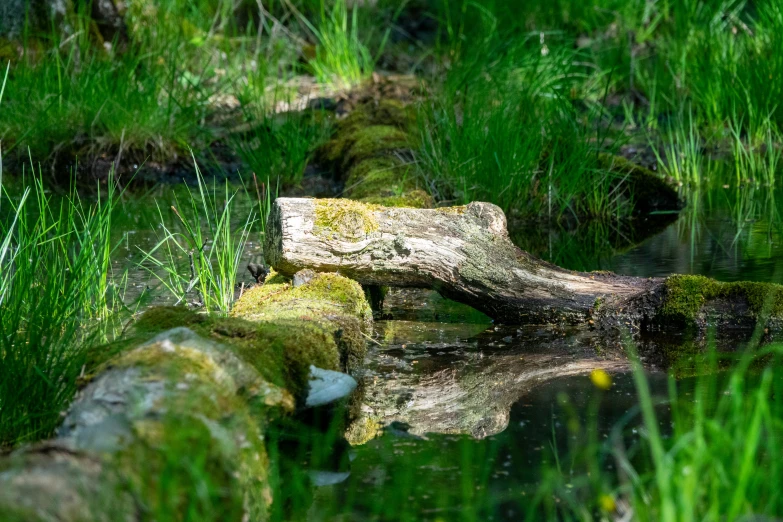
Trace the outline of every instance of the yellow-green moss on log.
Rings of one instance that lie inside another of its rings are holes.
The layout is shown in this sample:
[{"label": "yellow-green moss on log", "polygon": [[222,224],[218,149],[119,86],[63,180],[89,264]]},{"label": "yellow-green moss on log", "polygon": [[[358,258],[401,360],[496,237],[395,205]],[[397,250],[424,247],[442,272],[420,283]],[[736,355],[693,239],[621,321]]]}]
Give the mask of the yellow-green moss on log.
[{"label": "yellow-green moss on log", "polygon": [[315,212],[315,226],[319,228],[319,233],[327,235],[335,234],[339,237],[354,240],[360,240],[379,228],[379,224],[374,214],[380,207],[371,204],[345,199],[325,199],[316,201]]},{"label": "yellow-green moss on log", "polygon": [[[345,371],[358,367],[362,360],[366,349],[364,335],[372,320],[372,313],[359,284],[336,274],[319,274],[307,283],[296,288],[285,278],[273,272],[268,276],[265,284],[251,288],[237,301],[230,317],[226,318],[196,313],[180,307],[160,307],[149,310],[138,321],[135,328],[141,335],[148,335],[183,325],[207,338],[232,346],[236,354],[253,367],[269,382],[286,390],[301,402],[307,391],[310,365],[334,371]],[[131,355],[120,356],[120,362]]]},{"label": "yellow-green moss on log", "polygon": [[378,103],[369,103],[359,106],[343,121],[338,124],[333,138],[320,149],[319,157],[334,168],[339,176],[345,180],[344,196],[352,199],[389,207],[402,207],[425,208],[434,206],[432,198],[423,188],[418,177],[411,167],[411,137],[414,131],[416,118],[415,110],[393,100],[385,100]]},{"label": "yellow-green moss on log", "polygon": [[[372,323],[372,312],[360,285],[354,281],[334,273],[318,273],[307,283],[295,288],[292,284],[272,271],[263,286],[256,286],[245,293],[232,310],[232,315],[258,324],[260,329],[270,333],[274,332],[286,358],[286,367],[290,378],[308,375],[309,363],[327,370],[349,371],[361,365],[366,350],[365,335]],[[315,359],[319,362],[307,362]]]},{"label": "yellow-green moss on log", "polygon": [[361,363],[365,351],[364,332],[373,319],[360,285],[336,274],[318,274],[294,289],[289,280],[272,272],[263,286],[252,288],[238,300],[232,318],[203,314],[178,307],[160,307],[147,310],[124,341],[93,351],[91,375],[60,428],[57,448],[33,449],[13,459],[0,461],[0,513],[13,513],[19,520],[61,520],[65,522],[154,519],[265,520],[272,499],[269,478],[269,463],[262,435],[271,418],[293,411],[296,399],[304,403],[311,366],[344,371]]},{"label": "yellow-green moss on log", "polygon": [[724,298],[730,301],[734,307],[740,304],[746,305],[752,317],[768,316],[773,319],[783,319],[783,286],[771,283],[751,282],[722,282],[699,275],[674,275],[666,279],[664,302],[660,311],[660,317],[686,323],[693,323],[704,306],[709,302]]},{"label": "yellow-green moss on log", "polygon": [[395,156],[382,156],[384,157],[371,158],[361,161],[350,169],[347,176],[345,194],[354,199],[378,205],[389,207],[400,207],[427,208],[433,206],[433,201],[430,195],[420,188],[418,177],[410,164]]}]

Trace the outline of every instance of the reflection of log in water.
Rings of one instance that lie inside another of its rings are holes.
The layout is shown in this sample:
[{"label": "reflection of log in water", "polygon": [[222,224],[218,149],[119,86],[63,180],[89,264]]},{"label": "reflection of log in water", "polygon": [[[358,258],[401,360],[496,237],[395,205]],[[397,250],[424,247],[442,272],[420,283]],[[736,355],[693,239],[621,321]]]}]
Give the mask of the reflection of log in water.
[{"label": "reflection of log in water", "polygon": [[[363,393],[357,396],[360,414],[349,432],[349,440],[355,444],[368,440],[384,427],[396,422],[408,424],[410,434],[442,433],[467,434],[480,439],[500,432],[507,428],[511,406],[532,389],[551,379],[566,376],[586,375],[597,368],[610,372],[627,370],[628,362],[621,350],[604,346],[598,350],[596,337],[583,333],[565,337],[561,331],[534,329],[516,330],[500,329],[487,331],[472,341],[388,345],[374,351],[370,357],[369,370],[362,383]],[[403,335],[405,327],[395,323],[395,337],[414,339],[418,336],[415,330],[423,323],[406,323],[411,334]],[[438,325],[430,323],[431,335],[437,335]]]}]

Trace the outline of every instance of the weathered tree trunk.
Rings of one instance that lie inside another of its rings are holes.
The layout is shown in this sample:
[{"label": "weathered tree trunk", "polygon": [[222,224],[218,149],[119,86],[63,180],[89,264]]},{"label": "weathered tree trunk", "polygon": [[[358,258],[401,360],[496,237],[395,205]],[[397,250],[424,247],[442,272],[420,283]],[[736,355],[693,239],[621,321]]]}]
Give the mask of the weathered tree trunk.
[{"label": "weathered tree trunk", "polygon": [[363,284],[434,288],[447,297],[470,305],[497,320],[508,323],[597,322],[604,325],[637,327],[655,325],[705,323],[715,317],[720,326],[744,326],[755,324],[757,317],[769,315],[775,320],[781,316],[781,286],[761,283],[720,283],[698,276],[675,276],[665,279],[622,276],[607,272],[582,273],[563,269],[538,259],[516,247],[508,238],[505,215],[497,206],[486,203],[472,203],[468,206],[432,209],[389,208],[346,200],[326,200],[279,198],[269,216],[266,255],[268,263],[281,273],[289,275],[303,268],[338,272]]}]

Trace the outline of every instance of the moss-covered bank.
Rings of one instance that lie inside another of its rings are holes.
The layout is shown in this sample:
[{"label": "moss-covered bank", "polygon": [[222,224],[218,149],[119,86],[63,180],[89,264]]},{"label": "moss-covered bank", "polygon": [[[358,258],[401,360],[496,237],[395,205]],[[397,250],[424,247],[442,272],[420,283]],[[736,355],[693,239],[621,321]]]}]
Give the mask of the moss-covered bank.
[{"label": "moss-covered bank", "polygon": [[745,321],[755,324],[758,319],[765,318],[769,322],[780,322],[783,318],[783,286],[771,283],[751,282],[722,282],[699,275],[674,275],[666,278],[664,300],[659,313],[660,320],[674,322],[681,325],[694,325],[704,323],[710,316],[725,324],[733,323],[737,326],[745,326]]},{"label": "moss-covered bank", "polygon": [[124,340],[93,352],[91,366],[86,372],[85,385],[67,413],[56,439],[43,445],[24,449],[0,461],[0,512],[24,521],[193,520],[265,520],[272,501],[264,431],[269,423],[303,405],[311,366],[343,372],[359,365],[365,352],[364,334],[373,319],[360,285],[336,274],[317,274],[298,285],[272,272],[265,283],[250,289],[239,299],[230,317],[218,317],[173,307],[153,308],[145,313]]}]

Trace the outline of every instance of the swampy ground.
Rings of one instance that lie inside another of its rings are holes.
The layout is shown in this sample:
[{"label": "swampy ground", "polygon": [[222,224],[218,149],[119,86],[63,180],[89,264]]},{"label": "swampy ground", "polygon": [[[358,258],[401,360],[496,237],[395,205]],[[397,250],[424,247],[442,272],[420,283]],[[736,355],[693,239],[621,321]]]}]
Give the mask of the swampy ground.
[{"label": "swampy ground", "polygon": [[[237,0],[130,0],[116,5],[122,31],[113,33],[90,3],[78,0],[58,19],[0,7],[0,365],[0,452],[8,453],[51,437],[84,379],[89,357],[122,338],[143,311],[154,305],[178,305],[209,314],[228,315],[237,297],[256,284],[245,265],[262,262],[266,215],[279,195],[318,197],[352,196],[443,206],[490,200],[507,212],[511,237],[520,248],[565,268],[646,277],[699,273],[723,281],[782,282],[783,274],[783,5],[773,0],[390,1],[292,0],[253,3]],[[346,403],[277,420],[264,435],[271,468],[270,520],[769,520],[783,517],[781,439],[783,432],[783,348],[773,331],[739,331],[718,338],[711,329],[634,334],[555,325],[503,325],[431,291],[391,289],[376,317],[355,394]],[[373,159],[392,163],[395,177],[350,178],[330,139],[353,115],[388,102],[399,108],[405,123],[366,133],[367,141],[395,152]],[[215,485],[196,477],[196,488],[159,491],[175,499],[169,512],[148,513],[149,520],[215,520],[220,510],[203,503]],[[675,188],[681,204],[657,209],[632,180],[639,171]]]}]

